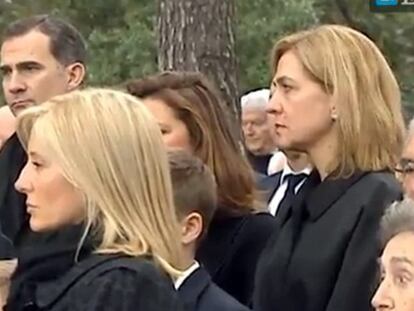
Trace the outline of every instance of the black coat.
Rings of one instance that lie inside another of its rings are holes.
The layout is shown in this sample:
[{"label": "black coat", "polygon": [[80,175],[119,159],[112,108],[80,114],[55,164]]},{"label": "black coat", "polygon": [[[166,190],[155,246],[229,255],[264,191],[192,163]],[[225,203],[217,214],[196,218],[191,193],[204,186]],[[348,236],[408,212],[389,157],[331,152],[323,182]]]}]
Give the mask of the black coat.
[{"label": "black coat", "polygon": [[279,187],[280,185],[280,180],[282,175],[282,171],[271,175],[263,177],[258,184],[258,188],[264,192],[263,200],[269,204],[275,193]]},{"label": "black coat", "polygon": [[[328,179],[320,183],[318,174],[313,172],[303,186],[295,204],[305,204],[305,217],[302,221],[302,226],[293,247],[293,252],[287,267],[284,279],[279,285],[274,282],[281,271],[280,251],[286,244],[286,240],[278,238],[287,232],[287,221],[279,225],[263,253],[257,268],[254,309],[260,311],[370,311],[370,301],[374,292],[379,248],[377,234],[379,223],[385,207],[395,200],[401,199],[401,192],[397,182],[391,173],[381,172],[357,174],[347,179]],[[276,288],[282,288],[278,293]]]},{"label": "black coat", "polygon": [[259,213],[236,217],[218,217],[214,218],[210,226],[205,240],[201,243],[196,256],[198,261],[203,264],[215,283],[229,294],[246,306],[250,303],[254,285],[254,276],[258,259],[268,239],[275,229],[275,218],[268,213]]},{"label": "black coat", "polygon": [[[19,232],[20,232],[26,220],[25,205],[25,196],[17,192],[14,187],[14,184],[27,160],[26,154],[19,141],[15,133],[4,145],[0,152],[0,220],[2,232],[15,243]],[[6,257],[0,249],[0,259]]]},{"label": "black coat", "polygon": [[211,277],[205,269],[201,267],[196,270],[186,279],[178,290],[178,295],[184,306],[185,311],[248,311],[249,309],[241,304],[236,300],[225,292],[212,282]]},{"label": "black coat", "polygon": [[32,297],[25,297],[26,305],[21,309],[9,309],[13,311],[27,310],[62,311],[70,310],[75,311],[103,311],[107,310],[128,311],[183,311],[182,306],[173,287],[171,279],[157,269],[153,262],[142,257],[138,258],[131,258],[125,257],[119,258],[108,256],[93,255],[77,264],[63,276],[53,281],[38,284]]}]

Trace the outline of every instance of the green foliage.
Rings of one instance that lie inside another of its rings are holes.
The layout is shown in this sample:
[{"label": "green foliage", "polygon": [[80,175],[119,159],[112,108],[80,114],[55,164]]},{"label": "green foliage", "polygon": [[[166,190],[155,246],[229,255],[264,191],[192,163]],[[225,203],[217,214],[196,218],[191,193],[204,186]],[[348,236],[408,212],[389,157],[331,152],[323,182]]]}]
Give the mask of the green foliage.
[{"label": "green foliage", "polygon": [[237,5],[238,15],[236,33],[237,40],[236,42],[239,61],[241,90],[245,92],[253,88],[268,87],[271,76],[269,76],[270,52],[276,40],[287,33],[305,28],[316,23],[317,19],[312,0],[281,1],[277,0],[257,0],[253,1],[245,0],[238,0]]}]

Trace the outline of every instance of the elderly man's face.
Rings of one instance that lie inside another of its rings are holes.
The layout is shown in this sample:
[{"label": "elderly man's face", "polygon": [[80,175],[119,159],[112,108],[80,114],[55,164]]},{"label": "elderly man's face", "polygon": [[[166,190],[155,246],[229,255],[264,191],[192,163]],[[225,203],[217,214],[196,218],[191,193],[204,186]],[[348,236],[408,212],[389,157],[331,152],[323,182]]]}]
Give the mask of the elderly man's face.
[{"label": "elderly man's face", "polygon": [[404,190],[405,194],[412,199],[414,199],[414,135],[408,141],[403,152],[399,167],[401,171],[400,176]]},{"label": "elderly man's face", "polygon": [[268,121],[266,112],[264,109],[252,108],[245,108],[242,113],[242,129],[246,146],[249,151],[256,155],[267,154],[272,152],[275,148],[275,136],[271,129],[270,125]]},{"label": "elderly man's face", "polygon": [[392,310],[397,311],[409,311],[414,310],[414,233],[410,232],[404,232],[397,235],[388,242],[384,250],[380,260],[381,274],[381,282],[372,300],[373,307],[378,311]]}]

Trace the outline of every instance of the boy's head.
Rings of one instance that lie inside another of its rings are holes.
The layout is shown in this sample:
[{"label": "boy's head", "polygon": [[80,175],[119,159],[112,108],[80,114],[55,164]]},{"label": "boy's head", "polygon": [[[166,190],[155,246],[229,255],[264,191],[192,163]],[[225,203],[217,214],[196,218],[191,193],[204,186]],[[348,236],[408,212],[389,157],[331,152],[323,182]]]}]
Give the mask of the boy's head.
[{"label": "boy's head", "polygon": [[184,151],[174,150],[168,153],[171,173],[175,205],[177,214],[182,226],[182,243],[184,247],[191,248],[195,251],[198,242],[205,234],[217,207],[216,183],[213,175],[207,166],[198,158]]}]

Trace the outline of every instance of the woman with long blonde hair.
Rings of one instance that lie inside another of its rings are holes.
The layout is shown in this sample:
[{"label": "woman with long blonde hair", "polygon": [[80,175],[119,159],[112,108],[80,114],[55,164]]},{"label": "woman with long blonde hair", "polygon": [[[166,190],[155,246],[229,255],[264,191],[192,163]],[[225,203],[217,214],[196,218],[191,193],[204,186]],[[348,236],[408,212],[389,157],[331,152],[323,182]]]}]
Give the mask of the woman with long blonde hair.
[{"label": "woman with long blonde hair", "polygon": [[[84,230],[77,250],[73,255],[74,266],[68,273],[54,281],[37,284],[33,296],[23,299],[42,310],[179,310],[170,279],[179,272],[181,253],[179,242],[179,229],[173,205],[171,185],[167,159],[158,125],[142,104],[131,96],[117,91],[101,89],[87,89],[56,97],[37,107],[31,108],[20,115],[17,122],[17,134],[28,154],[28,160],[15,185],[17,190],[27,195],[26,201],[30,227],[35,232],[61,230],[80,225]],[[7,310],[19,310],[10,304]]]},{"label": "woman with long blonde hair", "polygon": [[282,310],[315,311],[365,311],[370,309],[370,300],[375,287],[376,263],[379,247],[376,236],[383,210],[392,201],[401,197],[401,191],[392,173],[401,153],[404,129],[398,84],[384,56],[372,41],[359,32],[344,26],[334,25],[324,25],[284,37],[276,44],[272,55],[273,65],[272,97],[268,109],[280,148],[297,150],[307,153],[315,169],[307,180],[284,218],[279,220],[277,229],[261,256],[256,277],[254,308],[259,311]]}]

